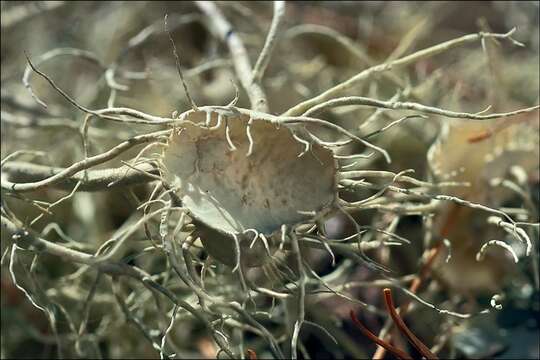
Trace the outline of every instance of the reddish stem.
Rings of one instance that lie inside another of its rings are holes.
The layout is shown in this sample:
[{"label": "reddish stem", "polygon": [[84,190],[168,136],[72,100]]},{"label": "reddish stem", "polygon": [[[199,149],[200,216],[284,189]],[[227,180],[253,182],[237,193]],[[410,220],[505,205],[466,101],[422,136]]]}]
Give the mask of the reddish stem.
[{"label": "reddish stem", "polygon": [[[443,242],[439,241],[437,245],[430,249],[425,250],[423,257],[425,256],[426,260],[418,275],[412,282],[409,289],[412,293],[417,293],[424,280],[427,278],[436,258],[443,248]],[[446,238],[457,221],[459,215],[463,208],[455,204],[451,204],[449,213],[443,226],[440,232],[441,237]],[[385,351],[384,347],[379,347],[376,351],[373,356],[374,359],[383,359]],[[410,301],[404,303],[398,311],[403,315],[407,313]],[[391,337],[391,333],[386,337],[390,341]]]},{"label": "reddish stem", "polygon": [[493,134],[493,132],[491,131],[484,131],[477,134],[471,136],[467,138],[467,142],[470,143],[475,143],[480,142],[491,137]]},{"label": "reddish stem", "polygon": [[385,301],[386,307],[394,322],[397,327],[399,328],[400,332],[404,334],[412,345],[419,351],[421,355],[427,359],[438,359],[436,355],[431,352],[429,348],[420,341],[412,332],[407,326],[403,320],[399,315],[395,309],[395,308],[392,296],[391,289],[386,288],[383,290]]},{"label": "reddish stem", "polygon": [[250,360],[257,360],[257,355],[255,351],[251,349],[248,348],[246,351],[247,355],[247,358]]},{"label": "reddish stem", "polygon": [[375,335],[360,322],[357,318],[353,310],[350,311],[350,316],[353,322],[356,326],[363,334],[365,336],[380,346],[384,348],[395,356],[399,359],[413,359],[410,355],[379,338]]}]

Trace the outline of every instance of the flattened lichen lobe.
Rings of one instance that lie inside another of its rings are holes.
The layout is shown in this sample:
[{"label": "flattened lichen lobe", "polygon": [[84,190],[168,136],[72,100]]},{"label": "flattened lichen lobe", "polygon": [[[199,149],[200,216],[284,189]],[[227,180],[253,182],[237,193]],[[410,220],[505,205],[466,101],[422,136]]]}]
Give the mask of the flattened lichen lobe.
[{"label": "flattened lichen lobe", "polygon": [[[315,144],[311,145],[314,154],[307,153],[298,158],[299,144],[293,137],[290,129],[283,125],[278,128],[270,122],[256,120],[252,122],[250,130],[253,138],[253,149],[251,155],[247,156],[250,145],[246,132],[246,128],[249,117],[239,116],[222,122],[221,126],[212,130],[187,123],[182,132],[185,136],[181,140],[172,138],[163,158],[167,176],[177,185],[179,194],[195,217],[209,226],[227,233],[239,233],[250,228],[268,234],[280,229],[283,224],[289,225],[307,220],[305,215],[298,212],[312,211],[317,212],[333,203],[335,199],[335,161],[331,151]],[[233,151],[225,135],[225,126],[229,126],[230,138],[237,149]],[[198,160],[198,170],[193,172],[194,160]],[[190,168],[189,172],[183,169],[184,165]],[[188,159],[192,160],[191,165],[187,165]],[[202,116],[194,113],[194,117]]]}]

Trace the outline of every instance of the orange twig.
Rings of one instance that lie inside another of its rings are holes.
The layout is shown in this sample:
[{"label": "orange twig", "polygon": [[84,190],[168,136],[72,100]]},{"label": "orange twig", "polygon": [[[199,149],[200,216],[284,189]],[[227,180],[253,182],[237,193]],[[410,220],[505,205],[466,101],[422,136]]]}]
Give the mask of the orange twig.
[{"label": "orange twig", "polygon": [[486,130],[468,137],[467,140],[468,143],[477,143],[489,138],[493,135],[503,130],[512,125],[521,123],[531,121],[535,119],[531,114],[522,114],[512,119],[508,119],[502,122],[499,122],[494,128],[490,130]]},{"label": "orange twig", "polygon": [[[419,272],[418,276],[414,278],[409,288],[412,293],[417,293],[421,285],[428,276],[431,269],[438,255],[444,246],[442,240],[434,247],[425,251],[426,256],[426,260]],[[446,238],[454,226],[463,207],[458,206],[455,204],[451,204],[450,210],[440,231],[440,235],[442,238]],[[384,358],[385,348],[380,346],[376,351],[373,356],[374,359],[380,359]],[[404,315],[407,313],[410,301],[404,303],[398,311],[399,314]],[[392,335],[389,335],[385,338],[390,341]]]},{"label": "orange twig", "polygon": [[491,131],[484,131],[477,134],[475,134],[467,138],[468,143],[475,143],[480,142],[491,137],[493,134],[493,132]]},{"label": "orange twig", "polygon": [[[414,278],[409,288],[412,293],[417,293],[424,280],[427,278],[428,274],[432,267],[435,260],[443,247],[444,247],[442,242],[438,242],[440,243],[433,248],[426,251],[427,255],[427,259],[420,271],[418,276]],[[374,359],[380,359],[384,358],[385,348],[380,346],[376,351],[373,356]],[[399,310],[398,310],[400,314],[406,314],[407,311],[410,304],[410,301],[403,303]],[[385,339],[389,341],[391,338],[390,334]]]},{"label": "orange twig", "polygon": [[247,358],[250,360],[257,360],[257,355],[255,351],[251,349],[248,348],[246,351],[247,355]]},{"label": "orange twig", "polygon": [[421,355],[427,359],[437,359],[437,356],[431,352],[429,348],[420,341],[412,332],[407,326],[403,320],[399,315],[395,309],[392,296],[391,289],[387,288],[383,290],[385,301],[386,307],[394,322],[402,334],[404,334],[412,345],[419,351]]},{"label": "orange twig", "polygon": [[369,339],[390,352],[399,359],[412,359],[410,355],[385,341],[379,338],[375,335],[360,322],[357,318],[353,310],[350,311],[350,316],[353,322],[360,331]]}]

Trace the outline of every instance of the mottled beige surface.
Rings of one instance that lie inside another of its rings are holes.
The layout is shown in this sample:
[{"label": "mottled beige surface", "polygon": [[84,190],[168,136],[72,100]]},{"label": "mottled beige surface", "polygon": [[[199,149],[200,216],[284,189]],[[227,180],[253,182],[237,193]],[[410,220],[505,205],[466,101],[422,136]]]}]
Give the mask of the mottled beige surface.
[{"label": "mottled beige surface", "polygon": [[[228,233],[240,233],[248,229],[254,229],[261,233],[270,234],[280,229],[283,224],[292,225],[314,217],[304,212],[318,212],[332,204],[336,196],[335,185],[336,164],[331,151],[313,143],[311,150],[298,157],[305,146],[294,138],[290,129],[284,125],[278,126],[267,121],[255,119],[250,127],[254,145],[249,157],[249,141],[246,129],[250,117],[243,115],[223,117],[220,126],[212,130],[205,127],[206,113],[201,111],[189,114],[186,121],[170,139],[169,146],[164,152],[163,161],[169,181],[178,187],[178,193],[195,218],[216,229]],[[230,127],[230,138],[236,149],[232,150],[226,138],[226,125]],[[210,127],[216,126],[218,113],[211,113]],[[200,127],[192,123],[202,123]]]}]

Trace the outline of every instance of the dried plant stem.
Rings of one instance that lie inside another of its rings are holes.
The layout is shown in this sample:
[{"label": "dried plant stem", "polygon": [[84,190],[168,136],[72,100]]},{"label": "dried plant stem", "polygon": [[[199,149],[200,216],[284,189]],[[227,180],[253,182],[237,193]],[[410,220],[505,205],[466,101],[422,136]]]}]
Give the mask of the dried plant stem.
[{"label": "dried plant stem", "polygon": [[239,35],[234,31],[232,26],[225,17],[221,11],[213,2],[207,1],[196,1],[196,4],[203,13],[208,17],[210,28],[214,30],[218,37],[222,39],[228,46],[237,75],[242,85],[246,91],[250,100],[252,109],[263,112],[268,112],[268,108],[266,96],[261,86],[256,82],[252,82],[252,66],[245,47]]},{"label": "dried plant stem", "polygon": [[291,235],[292,251],[295,257],[296,262],[299,274],[298,287],[297,285],[298,291],[297,299],[298,301],[298,312],[297,319],[295,323],[293,332],[291,340],[291,359],[297,359],[297,347],[299,334],[303,324],[305,317],[305,295],[306,291],[305,288],[307,280],[301,254],[297,235],[295,234],[293,229]]},{"label": "dried plant stem", "polygon": [[391,290],[392,289],[386,288],[383,291],[385,299],[385,302],[387,309],[396,325],[400,330],[400,332],[404,334],[414,347],[427,359],[437,359],[437,356],[431,352],[429,348],[422,343],[410,330],[397,312],[394,305]]},{"label": "dried plant stem", "polygon": [[[303,34],[315,34],[326,37],[333,40],[346,49],[363,64],[369,66],[373,66],[374,62],[360,45],[346,36],[329,27],[318,24],[301,24],[287,30],[284,35],[288,40]],[[398,79],[399,83],[402,82]]]},{"label": "dried plant stem", "polygon": [[164,20],[164,29],[168,36],[172,46],[173,50],[173,54],[175,58],[175,63],[177,71],[179,76],[186,96],[193,110],[197,112],[198,108],[195,102],[191,96],[184,78],[180,65],[180,61],[179,56],[177,52],[176,46],[171,34],[168,29],[167,24],[167,15],[165,15]]},{"label": "dried plant stem", "polygon": [[284,18],[285,12],[285,1],[273,1],[274,9],[274,13],[271,25],[263,48],[255,65],[253,69],[252,76],[253,82],[260,83],[264,75],[264,73],[268,64],[273,50],[276,44],[278,36],[278,31],[282,22]]},{"label": "dried plant stem", "polygon": [[[39,57],[35,64],[37,65],[47,61],[60,56],[71,56],[80,58],[91,62],[97,65],[104,71],[105,67],[96,55],[90,51],[73,48],[59,48],[47,52]],[[33,64],[29,62],[26,67],[24,72],[22,81],[24,86],[26,87],[36,102],[45,108],[48,106],[34,93],[30,84],[30,78],[34,69]]]},{"label": "dried plant stem", "polygon": [[118,279],[113,278],[112,283],[112,291],[117,302],[121,309],[121,310],[125,317],[125,320],[134,324],[137,329],[143,334],[144,338],[146,338],[153,348],[160,353],[162,352],[160,345],[155,341],[147,328],[143,322],[139,318],[135,316],[126,303],[125,298],[120,292],[119,284],[118,283]]},{"label": "dried plant stem", "polygon": [[382,148],[375,145],[355,135],[349,131],[339,126],[327,121],[315,118],[307,117],[287,117],[276,117],[277,121],[281,123],[311,123],[330,128],[359,142],[365,146],[378,152],[384,157],[387,163],[391,163],[391,159],[387,151]]},{"label": "dried plant stem", "polygon": [[343,97],[330,100],[313,107],[307,111],[301,116],[313,116],[317,113],[323,110],[335,107],[351,105],[367,106],[371,107],[398,110],[412,110],[424,113],[439,115],[451,118],[457,118],[477,120],[487,120],[513,116],[534,111],[539,109],[540,105],[504,113],[496,113],[484,115],[480,113],[472,114],[474,113],[456,112],[412,102],[384,101],[364,97],[352,96],[350,97]]},{"label": "dried plant stem", "polygon": [[13,183],[3,179],[1,185],[4,190],[16,192],[25,192],[38,190],[51,185],[58,183],[67,179],[78,172],[92,167],[110,160],[116,157],[122,153],[139,144],[155,141],[160,137],[169,134],[171,130],[165,130],[136,136],[123,142],[106,152],[83,160],[75,163],[62,171],[54,175],[42,180],[30,183]]},{"label": "dried plant stem", "polygon": [[56,244],[41,238],[39,235],[31,230],[23,230],[22,224],[16,224],[14,221],[10,220],[4,216],[1,216],[1,220],[2,232],[12,236],[14,241],[19,244],[33,245],[37,250],[44,251],[53,255],[60,256],[66,261],[90,265],[94,264],[92,257],[92,255],[70,249],[61,245]]},{"label": "dried plant stem", "polygon": [[[419,272],[409,287],[409,291],[413,293],[417,293],[421,285],[427,278],[437,257],[443,248],[445,243],[439,241],[439,244],[430,249],[426,249],[422,258],[426,259]],[[396,310],[402,317],[408,312],[411,301],[403,303],[400,308]],[[385,351],[384,347],[379,347],[376,351],[373,356],[374,359],[383,359]],[[383,328],[380,335],[384,340],[384,336],[382,333],[388,334],[390,331],[393,324],[392,322],[388,322]],[[446,223],[450,223],[454,221],[454,216],[449,216]],[[455,206],[454,208],[457,213],[459,207]],[[388,342],[391,338],[390,334],[387,338]],[[441,235],[445,236],[447,234],[443,232]]]},{"label": "dried plant stem", "polygon": [[399,359],[409,359],[410,357],[408,354],[385,341],[379,338],[375,335],[360,322],[353,311],[351,309],[350,314],[351,319],[355,325],[363,334],[365,336],[375,343],[382,347],[382,348],[386,349]]},{"label": "dried plant stem", "polygon": [[[65,190],[71,190],[76,184],[80,182],[79,191],[98,191],[142,184],[153,181],[146,173],[158,175],[159,173],[156,167],[149,163],[143,163],[134,167],[139,171],[134,170],[128,166],[124,166],[116,168],[96,170],[87,170],[86,173],[78,173],[68,177],[61,181],[50,185],[53,188]],[[52,167],[24,162],[8,162],[3,166],[2,170],[8,180],[18,183],[27,183],[40,181],[58,174],[66,170],[64,168]]]},{"label": "dried plant stem", "polygon": [[340,182],[343,182],[345,180],[355,178],[373,177],[386,178],[391,178],[395,182],[406,182],[416,186],[425,187],[432,187],[437,185],[416,179],[405,175],[399,175],[395,173],[388,171],[366,170],[358,170],[356,171],[350,171],[340,172],[339,175]]},{"label": "dried plant stem", "polygon": [[351,78],[329,89],[315,97],[298,104],[284,113],[287,116],[297,116],[304,113],[313,107],[318,105],[335,97],[340,93],[350,89],[357,84],[367,79],[373,75],[379,73],[383,73],[387,71],[412,64],[422,59],[434,56],[441,53],[462,45],[475,42],[484,38],[491,38],[508,39],[513,42],[518,43],[510,37],[516,29],[514,29],[505,34],[485,33],[469,34],[416,52],[388,63],[384,63],[364,70]]},{"label": "dried plant stem", "polygon": [[[64,246],[56,244],[41,238],[32,230],[24,230],[22,224],[2,216],[0,217],[1,222],[2,232],[6,231],[9,236],[18,244],[25,246],[32,246],[39,251],[43,251],[52,255],[58,256],[69,262],[88,265],[93,267],[100,272],[113,276],[127,276],[141,281],[149,290],[156,291],[164,295],[168,298],[176,305],[185,309],[206,325],[210,329],[212,329],[212,325],[200,311],[195,309],[188,303],[178,298],[169,291],[154,281],[151,276],[141,269],[135,266],[131,266],[123,262],[107,261],[103,259],[97,259],[93,255],[70,249]],[[222,348],[231,358],[235,358],[228,348],[227,348]],[[221,338],[214,337],[217,343],[223,345]]]},{"label": "dried plant stem", "polygon": [[497,246],[502,248],[509,252],[512,256],[513,259],[515,263],[519,263],[519,259],[517,255],[513,249],[510,245],[502,241],[498,240],[490,240],[482,245],[482,246],[476,255],[476,260],[478,261],[482,261],[484,257],[488,247],[493,246]]}]

